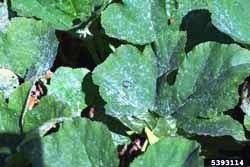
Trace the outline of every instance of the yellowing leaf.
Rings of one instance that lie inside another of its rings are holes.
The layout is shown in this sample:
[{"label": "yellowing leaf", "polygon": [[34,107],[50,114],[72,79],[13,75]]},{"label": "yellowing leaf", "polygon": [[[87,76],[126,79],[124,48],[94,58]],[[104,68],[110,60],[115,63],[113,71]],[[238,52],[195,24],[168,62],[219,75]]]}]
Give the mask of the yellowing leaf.
[{"label": "yellowing leaf", "polygon": [[148,127],[145,127],[145,132],[147,136],[148,140],[151,145],[154,144],[159,141],[159,138],[156,136],[154,134]]}]

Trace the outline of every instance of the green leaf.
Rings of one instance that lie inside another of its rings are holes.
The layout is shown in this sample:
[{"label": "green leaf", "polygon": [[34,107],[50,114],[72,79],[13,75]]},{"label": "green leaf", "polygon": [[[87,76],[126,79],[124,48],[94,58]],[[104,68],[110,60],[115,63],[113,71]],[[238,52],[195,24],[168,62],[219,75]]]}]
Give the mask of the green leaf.
[{"label": "green leaf", "polygon": [[72,117],[72,114],[68,106],[63,104],[57,100],[54,96],[47,96],[43,97],[38,105],[30,111],[25,114],[23,130],[26,132],[39,127],[45,123],[54,119],[56,119],[64,117]]},{"label": "green leaf", "polygon": [[0,106],[0,123],[1,121],[0,128],[0,133],[11,133],[18,134],[20,133],[20,129],[19,124],[21,114],[26,101],[29,90],[32,84],[26,83],[17,88],[11,95],[9,98],[9,103],[0,102],[2,103]]},{"label": "green leaf", "polygon": [[162,91],[160,100],[162,100],[163,108],[166,108],[161,112],[166,112],[173,113],[178,107],[188,102],[195,102],[200,105],[200,113],[204,113],[204,111],[218,112],[225,111],[234,107],[238,102],[239,95],[238,92],[238,87],[244,80],[248,76],[250,69],[249,65],[250,61],[250,51],[243,49],[236,45],[223,45],[210,42],[208,43],[202,44],[197,47],[187,55],[180,68],[174,86],[169,86],[166,82],[162,87]]},{"label": "green leaf", "polygon": [[112,37],[124,40],[137,44],[142,44],[149,43],[155,41],[156,48],[158,60],[159,72],[160,76],[165,73],[177,68],[179,52],[184,52],[185,43],[186,41],[184,32],[180,32],[178,28],[173,31],[168,29],[167,22],[167,16],[164,9],[165,1],[160,0],[152,1],[148,0],[146,1],[138,0],[134,1],[130,1],[124,0],[122,5],[117,3],[111,4],[102,14],[102,24],[104,28],[106,33]]},{"label": "green leaf", "polygon": [[100,123],[90,121],[86,119],[79,119],[81,118],[70,121],[67,121],[62,124],[58,132],[44,137],[40,140],[40,145],[38,140],[32,140],[27,143],[23,145],[21,150],[27,154],[31,160],[34,167],[40,166],[47,167],[57,167],[59,166],[64,167],[75,166],[73,167],[88,166],[93,166],[97,167],[102,166],[118,167],[118,159],[115,146],[112,140],[111,134],[107,128]]},{"label": "green leaf", "polygon": [[160,140],[158,143],[151,145],[143,155],[134,160],[131,166],[132,167],[137,167],[141,166],[146,167],[150,167],[154,166],[161,167],[165,167],[166,165],[170,167],[174,166],[175,167],[189,167],[194,166],[199,167],[203,166],[203,163],[201,158],[199,157],[200,147],[198,143],[194,141],[191,141],[181,137],[168,137],[170,138],[165,138]]},{"label": "green leaf", "polygon": [[5,105],[5,100],[6,100],[3,93],[1,91],[0,93],[0,105],[1,107]]},{"label": "green leaf", "polygon": [[221,31],[232,37],[235,40],[242,43],[249,44],[250,44],[250,29],[249,31],[250,24],[247,20],[250,18],[249,9],[250,5],[248,0],[229,0],[231,1],[225,0],[213,0],[208,2],[209,11],[212,13],[212,23]]},{"label": "green leaf", "polygon": [[111,132],[112,138],[113,141],[116,147],[126,144],[129,144],[131,142],[129,137],[128,136],[124,136],[116,133]]},{"label": "green leaf", "polygon": [[165,73],[177,68],[179,62],[178,58],[181,59],[181,56],[180,52],[184,52],[185,43],[186,41],[184,32],[180,32],[178,28],[173,31],[168,29],[167,22],[167,16],[164,9],[165,1],[160,0],[152,1],[140,1],[142,0],[130,1],[124,0],[122,5],[117,3],[111,5],[103,12],[102,17],[102,24],[104,28],[106,33],[112,37],[124,40],[137,44],[143,44],[151,42],[156,41],[155,45],[158,59],[159,73],[160,76]]},{"label": "green leaf", "polygon": [[60,1],[56,0],[24,0],[26,1],[20,0],[11,0],[12,4],[12,9],[18,13],[18,15],[29,17],[30,17],[34,16],[43,20],[46,22],[50,23],[54,28],[62,30],[66,30],[72,28],[74,22],[78,20],[82,21],[83,22],[87,21],[90,17],[91,13],[95,11],[95,8],[99,8],[103,5],[107,4],[110,1],[108,0],[64,0]]},{"label": "green leaf", "polygon": [[[152,49],[148,46],[145,48],[143,53],[134,47],[129,45],[123,45],[116,50],[116,52],[110,55],[105,62],[98,66],[93,72],[93,79],[94,83],[100,86],[100,93],[102,97],[107,103],[105,107],[107,113],[119,119],[129,127],[135,128],[136,130],[143,128],[142,124],[145,124],[145,120],[149,119],[150,115],[148,110],[154,110],[154,102],[156,95],[156,86],[157,72],[156,61]],[[133,122],[132,120],[138,120]],[[136,124],[133,126],[132,124]]]},{"label": "green leaf", "polygon": [[49,85],[48,86],[48,95],[50,95],[55,96],[57,100],[62,102],[63,104],[67,104],[70,108],[71,112],[74,113],[78,114],[87,106],[85,100],[85,95],[82,88],[83,87],[82,83],[84,78],[87,74],[89,71],[86,69],[82,68],[76,69],[72,69],[68,67],[61,67],[56,70],[51,80],[51,84]]},{"label": "green leaf", "polygon": [[156,35],[162,30],[167,28],[167,18],[165,13],[164,4],[164,0],[157,0],[153,1],[149,0],[123,0],[123,4],[114,3],[108,6],[108,7],[102,14],[101,21],[106,33],[107,34],[112,37],[128,41],[135,44],[144,44],[152,42],[156,39]]},{"label": "green leaf", "polygon": [[[247,140],[246,139],[243,126],[238,122],[227,115],[220,115],[213,117],[209,119],[205,119],[192,114],[186,111],[182,112],[181,110],[181,113],[175,116],[178,121],[178,127],[182,128],[185,132],[187,132],[191,134],[205,135],[205,136],[209,135],[210,136],[231,136],[235,139],[241,141]],[[192,109],[193,109],[191,105],[190,107]]]},{"label": "green leaf", "polygon": [[6,2],[0,2],[0,32],[4,31],[8,25],[9,23],[8,15],[7,4]]},{"label": "green leaf", "polygon": [[0,107],[0,121],[1,119],[0,132],[3,133],[19,133],[19,121],[20,111],[11,110],[6,107]]},{"label": "green leaf", "polygon": [[[249,64],[250,62],[250,51],[243,49],[236,45],[224,45],[213,43],[206,43],[196,47],[192,52],[190,52],[181,65],[174,85],[170,86],[166,83],[161,85],[158,104],[159,113],[165,115],[177,112],[185,114],[186,112],[191,113],[195,117],[209,118],[213,121],[217,120],[222,129],[226,129],[227,124],[224,125],[220,123],[221,119],[214,119],[224,111],[231,109],[238,103],[239,96],[238,91],[239,86],[249,74],[250,68]],[[230,121],[235,123],[234,126],[239,128],[239,131],[244,130],[238,126],[236,121]],[[200,124],[194,124],[194,129],[200,126]],[[228,121],[227,117],[222,119],[222,120],[226,119]]]},{"label": "green leaf", "polygon": [[43,22],[32,19],[20,18],[13,18],[11,22],[7,29],[2,33],[0,31],[0,67],[3,67],[9,69],[22,77],[30,77],[38,73],[41,73],[48,70],[52,65],[54,61],[56,55],[57,47],[58,42],[57,41],[54,30],[49,28],[49,26]]},{"label": "green leaf", "polygon": [[246,130],[250,131],[250,116],[249,115],[245,115],[244,120],[244,126],[248,129]]},{"label": "green leaf", "polygon": [[[207,4],[205,0],[191,0],[193,1],[185,0],[153,0],[132,0],[134,1],[126,0],[122,0],[123,4],[114,3],[108,6],[108,7],[102,14],[101,21],[106,33],[107,34],[112,37],[127,41],[136,44],[144,44],[152,42],[156,40],[159,33],[167,29],[178,31],[182,21],[182,18],[189,12],[195,9],[207,9]],[[168,27],[168,23],[170,19],[174,22]]]},{"label": "green leaf", "polygon": [[169,30],[160,32],[155,42],[155,48],[157,57],[157,61],[159,72],[159,76],[170,72],[178,68],[179,65],[185,56],[185,51],[186,37],[185,33],[178,31],[173,31],[169,29]]},{"label": "green leaf", "polygon": [[176,120],[172,117],[168,116],[170,117],[162,117],[164,118],[160,117],[157,121],[157,122],[156,126],[153,129],[153,133],[158,137],[162,137],[175,136],[177,131],[177,129]]}]

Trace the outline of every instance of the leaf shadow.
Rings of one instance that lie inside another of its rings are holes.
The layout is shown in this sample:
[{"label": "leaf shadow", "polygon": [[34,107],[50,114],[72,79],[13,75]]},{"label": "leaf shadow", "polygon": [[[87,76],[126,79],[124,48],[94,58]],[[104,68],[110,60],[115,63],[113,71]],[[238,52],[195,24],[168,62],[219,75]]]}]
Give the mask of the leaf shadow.
[{"label": "leaf shadow", "polygon": [[82,90],[85,94],[85,101],[88,106],[94,106],[100,108],[101,108],[105,105],[105,101],[102,98],[99,93],[99,88],[98,86],[94,84],[92,77],[92,73],[88,73],[84,78],[82,84]]},{"label": "leaf shadow", "polygon": [[118,119],[109,115],[105,114],[105,111],[104,106],[106,103],[100,95],[98,86],[94,84],[92,77],[92,73],[88,73],[84,78],[82,84],[82,90],[85,94],[85,101],[88,107],[87,108],[83,110],[82,115],[84,117],[88,117],[88,113],[87,112],[91,109],[89,108],[94,107],[96,111],[95,112],[95,116],[92,120],[104,123],[111,131],[116,133],[118,134],[125,135],[126,137],[125,131],[129,130],[126,126],[121,123]]},{"label": "leaf shadow", "polygon": [[[1,133],[0,136],[0,166],[3,167],[42,167],[44,166],[43,161],[43,153],[40,140],[40,137],[36,137],[31,140],[27,144],[29,145],[25,145],[25,149],[23,149],[24,147],[20,145],[24,139],[26,135],[22,135],[13,133]],[[30,142],[34,144],[30,145]]]},{"label": "leaf shadow", "polygon": [[235,43],[240,45],[240,44],[233,40],[231,37],[224,33],[218,30],[212,23],[211,17],[211,13],[207,10],[203,9],[201,10],[193,10],[183,17],[182,22],[180,26],[180,30],[183,31],[187,31],[187,41],[185,50],[188,52],[190,51],[197,45],[204,42],[211,41],[218,42],[224,44],[230,44]]}]

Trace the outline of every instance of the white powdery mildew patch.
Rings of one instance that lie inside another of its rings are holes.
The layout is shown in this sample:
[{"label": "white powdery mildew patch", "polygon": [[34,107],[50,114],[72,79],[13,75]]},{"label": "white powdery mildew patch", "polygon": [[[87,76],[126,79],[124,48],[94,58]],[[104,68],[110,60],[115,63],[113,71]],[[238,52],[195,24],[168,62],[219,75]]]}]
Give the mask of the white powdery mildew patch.
[{"label": "white powdery mildew patch", "polygon": [[[54,62],[57,50],[58,44],[57,40],[56,40],[54,35],[55,31],[53,30],[49,30],[48,34],[45,34],[40,40],[42,50],[41,51],[41,56],[38,57],[39,60],[39,58],[41,59],[39,63],[41,64],[40,69],[41,67],[41,71],[37,71],[41,73],[48,71],[52,66]],[[45,55],[47,56],[44,56]]]},{"label": "white powdery mildew patch", "polygon": [[4,31],[6,27],[7,27],[9,23],[8,14],[7,5],[5,3],[1,3],[0,1],[0,32]]},{"label": "white powdery mildew patch", "polygon": [[145,120],[147,111],[154,105],[155,94],[156,73],[154,67],[152,67],[152,60],[151,55],[146,52],[146,54],[142,53],[134,47],[129,45],[125,45],[118,48],[115,53],[108,57],[108,59],[101,65],[97,67],[93,73],[93,79],[96,84],[100,86],[100,93],[103,98],[107,104],[105,107],[108,113],[121,119],[125,119],[125,123],[127,123],[128,119],[132,119],[133,125],[134,125],[133,118],[132,117],[136,115],[137,119]]},{"label": "white powdery mildew patch", "polygon": [[[158,2],[151,0],[123,0],[123,4],[119,4],[115,3],[110,5],[102,14],[102,24],[105,30],[108,35],[119,39],[126,40],[132,43],[139,44],[146,44],[151,42],[156,39],[157,32],[161,27],[160,21],[165,22],[163,19],[159,20],[156,19],[155,12],[159,15],[158,8],[160,8]],[[162,12],[162,16],[166,13]]]},{"label": "white powdery mildew patch", "polygon": [[[243,25],[241,20],[242,20],[246,19],[248,14],[248,7],[240,1],[234,0],[232,5],[228,6],[226,2],[214,1],[212,5],[211,11],[212,13],[213,21],[218,28],[227,34],[231,35],[232,36],[238,40],[246,41],[250,42],[249,35],[246,35],[249,30],[248,22],[243,22],[245,23]],[[236,12],[241,10],[242,14],[236,13]],[[247,32],[246,28],[248,28]]]},{"label": "white powdery mildew patch", "polygon": [[148,19],[150,22],[149,30],[153,35],[154,37],[152,38],[156,39],[156,34],[155,29],[152,18],[153,17],[152,14],[152,4],[151,3],[155,3],[153,2],[151,2],[149,8],[148,11],[149,11],[147,17],[144,19]]},{"label": "white powdery mildew patch", "polygon": [[1,94],[3,92],[5,98],[8,98],[14,90],[18,87],[19,83],[18,78],[13,72],[7,69],[1,68],[0,69],[0,90]]},{"label": "white powdery mildew patch", "polygon": [[171,10],[170,12],[171,6],[171,2],[173,1],[169,0],[166,0],[166,13],[168,17],[171,17]]}]

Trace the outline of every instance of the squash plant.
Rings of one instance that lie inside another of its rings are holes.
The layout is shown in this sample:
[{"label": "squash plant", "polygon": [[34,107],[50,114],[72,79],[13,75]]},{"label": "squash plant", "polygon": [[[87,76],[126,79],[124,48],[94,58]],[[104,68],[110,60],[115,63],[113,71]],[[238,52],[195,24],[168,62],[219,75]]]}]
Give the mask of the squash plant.
[{"label": "squash plant", "polygon": [[[250,67],[250,26],[248,20],[250,16],[248,10],[250,6],[247,0],[118,0],[8,0],[0,2],[0,166],[15,167],[58,167],[79,166],[112,167],[139,166],[180,167],[185,166],[192,167],[205,166],[205,159],[229,158],[248,159],[249,155],[239,151],[249,146],[250,112],[250,100],[248,95]],[[229,146],[230,155],[220,150]]]}]

